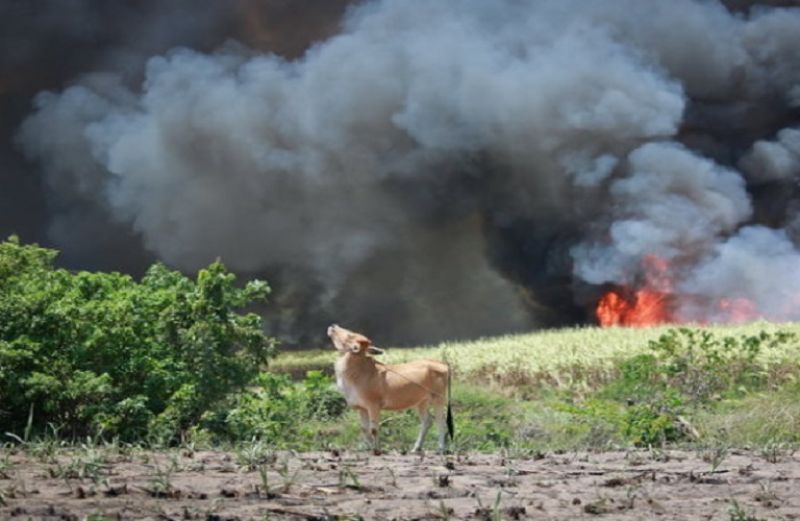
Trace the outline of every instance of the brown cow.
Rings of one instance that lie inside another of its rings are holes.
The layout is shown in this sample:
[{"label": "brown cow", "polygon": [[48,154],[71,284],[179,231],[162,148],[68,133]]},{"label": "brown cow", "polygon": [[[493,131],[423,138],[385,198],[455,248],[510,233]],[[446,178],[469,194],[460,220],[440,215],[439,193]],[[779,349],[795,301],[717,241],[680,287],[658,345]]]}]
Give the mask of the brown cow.
[{"label": "brown cow", "polygon": [[327,332],[340,356],[335,364],[337,384],[348,404],[360,413],[363,432],[368,442],[375,450],[379,450],[378,437],[380,410],[400,410],[416,407],[421,421],[419,436],[412,450],[420,452],[432,419],[428,409],[432,407],[436,418],[439,437],[439,450],[444,452],[446,432],[452,441],[453,433],[453,423],[449,400],[450,380],[450,368],[445,362],[431,360],[421,360],[392,365],[379,362],[370,354],[383,354],[382,350],[374,346],[369,338],[336,325],[331,325]]}]

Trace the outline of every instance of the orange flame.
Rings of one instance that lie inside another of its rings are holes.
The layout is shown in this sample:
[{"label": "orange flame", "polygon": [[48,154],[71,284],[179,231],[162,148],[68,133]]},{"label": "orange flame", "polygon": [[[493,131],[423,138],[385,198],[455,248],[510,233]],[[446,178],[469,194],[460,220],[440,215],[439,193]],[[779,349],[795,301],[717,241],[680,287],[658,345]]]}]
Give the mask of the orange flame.
[{"label": "orange flame", "polygon": [[[595,311],[598,322],[602,327],[618,326],[643,327],[667,323],[678,323],[683,322],[674,312],[681,302],[691,302],[696,305],[698,298],[694,296],[675,294],[670,266],[667,260],[654,255],[647,255],[642,260],[643,279],[638,289],[628,288],[613,289],[605,293],[598,302]],[[744,297],[720,299],[717,303],[708,303],[709,315],[714,317],[715,321],[730,323],[740,323],[755,320],[760,316],[753,302]]]},{"label": "orange flame", "polygon": [[596,314],[599,324],[604,327],[615,326],[624,326],[641,327],[659,324],[672,321],[669,305],[669,297],[673,290],[673,285],[668,261],[655,255],[647,255],[642,259],[643,279],[643,288],[635,290],[609,291],[599,301],[596,308]]},{"label": "orange flame", "polygon": [[669,322],[671,318],[668,309],[668,295],[663,293],[646,289],[636,291],[631,295],[626,297],[620,292],[613,290],[606,293],[599,301],[596,308],[596,315],[601,326],[605,327],[616,326],[642,327]]}]

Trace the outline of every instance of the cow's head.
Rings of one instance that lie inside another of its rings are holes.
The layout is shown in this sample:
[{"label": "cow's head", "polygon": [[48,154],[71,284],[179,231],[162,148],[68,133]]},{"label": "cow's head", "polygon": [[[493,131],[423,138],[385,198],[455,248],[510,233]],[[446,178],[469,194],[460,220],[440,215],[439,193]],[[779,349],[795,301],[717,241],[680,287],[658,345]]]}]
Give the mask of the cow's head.
[{"label": "cow's head", "polygon": [[368,354],[384,354],[383,350],[374,346],[369,338],[361,334],[353,332],[335,324],[328,327],[327,333],[333,343],[334,348],[341,354],[351,353],[364,356]]}]

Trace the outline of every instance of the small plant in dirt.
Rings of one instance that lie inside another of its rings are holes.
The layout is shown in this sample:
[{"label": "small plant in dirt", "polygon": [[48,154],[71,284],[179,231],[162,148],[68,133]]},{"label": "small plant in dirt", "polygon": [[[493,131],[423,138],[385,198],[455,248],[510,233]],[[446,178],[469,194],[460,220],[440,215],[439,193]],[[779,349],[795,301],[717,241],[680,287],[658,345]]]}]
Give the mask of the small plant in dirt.
[{"label": "small plant in dirt", "polygon": [[625,510],[623,509],[633,510],[635,506],[635,501],[638,496],[638,494],[640,487],[639,485],[633,486],[634,485],[626,487],[626,497],[622,504],[621,504],[619,508]]},{"label": "small plant in dirt", "polygon": [[396,488],[398,487],[397,478],[395,471],[390,467],[386,467],[390,477],[390,482],[391,486]]},{"label": "small plant in dirt", "polygon": [[340,468],[339,473],[339,488],[350,488],[356,490],[362,490],[362,486],[356,474],[350,466],[345,465]]},{"label": "small plant in dirt", "polygon": [[288,459],[285,459],[277,469],[278,473],[282,479],[282,489],[283,493],[289,493],[292,487],[296,482],[301,469],[300,466],[293,471],[291,471]]},{"label": "small plant in dirt", "polygon": [[502,502],[502,490],[498,490],[493,503],[491,507],[484,507],[484,506],[479,496],[476,497],[476,499],[478,506],[474,514],[476,518],[486,521],[500,521],[503,519],[501,506]]},{"label": "small plant in dirt", "polygon": [[104,483],[108,467],[107,461],[102,453],[91,446],[84,445],[80,448],[75,450],[69,460],[65,462],[60,461],[56,459],[54,464],[50,466],[49,472],[52,477],[63,479],[70,489],[72,489],[70,480],[76,479],[82,481],[87,479],[95,484]]},{"label": "small plant in dirt", "polygon": [[773,508],[779,506],[782,502],[781,500],[773,488],[771,481],[761,481],[759,484],[759,491],[754,495],[754,500],[767,507]]},{"label": "small plant in dirt", "polygon": [[782,442],[773,441],[769,441],[759,451],[762,458],[769,463],[777,463],[787,457],[791,456],[795,452],[794,448],[787,444]]},{"label": "small plant in dirt", "polygon": [[736,500],[732,499],[730,502],[729,511],[728,509],[729,517],[729,521],[760,521],[755,515],[753,511],[749,511],[740,505]]},{"label": "small plant in dirt", "polygon": [[0,479],[11,479],[11,475],[14,468],[14,464],[11,460],[11,453],[4,450],[0,456]]},{"label": "small plant in dirt", "polygon": [[257,496],[266,499],[271,499],[278,496],[272,490],[270,484],[268,470],[268,466],[263,464],[258,466],[257,470],[258,470],[260,478],[260,485],[256,485],[256,492]]},{"label": "small plant in dirt", "polygon": [[612,511],[608,498],[604,497],[600,497],[593,501],[586,503],[583,508],[583,511],[589,514],[596,515],[600,515],[608,513]]},{"label": "small plant in dirt", "polygon": [[434,517],[437,519],[446,520],[450,520],[455,513],[453,509],[445,504],[443,500],[440,500],[438,506],[438,507],[434,513]]},{"label": "small plant in dirt", "polygon": [[719,445],[701,452],[701,458],[702,460],[710,464],[710,472],[715,473],[727,457],[729,453],[729,448],[724,445]]},{"label": "small plant in dirt", "polygon": [[107,515],[99,514],[91,514],[82,519],[84,520],[82,521],[112,521],[112,518],[105,516]]},{"label": "small plant in dirt", "polygon": [[168,497],[172,497],[176,494],[176,490],[173,488],[172,481],[172,472],[167,468],[162,468],[157,463],[154,467],[154,473],[149,482],[147,491],[151,496],[161,498]]},{"label": "small plant in dirt", "polygon": [[258,469],[266,464],[274,464],[277,459],[276,452],[262,440],[253,440],[252,442],[241,445],[236,452],[236,457],[238,465],[247,472]]}]

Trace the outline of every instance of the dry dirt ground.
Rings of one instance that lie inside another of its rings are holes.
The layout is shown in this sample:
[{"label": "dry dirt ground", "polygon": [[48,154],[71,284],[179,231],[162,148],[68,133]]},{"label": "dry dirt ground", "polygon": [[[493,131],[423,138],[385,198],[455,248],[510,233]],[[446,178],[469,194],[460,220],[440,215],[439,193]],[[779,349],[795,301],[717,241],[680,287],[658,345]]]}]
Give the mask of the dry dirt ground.
[{"label": "dry dirt ground", "polygon": [[417,455],[390,453],[378,456],[362,452],[274,453],[260,466],[233,453],[213,452],[134,453],[105,457],[79,451],[47,456],[5,452],[0,459],[0,520],[69,520],[134,519],[138,520],[363,519],[407,520],[418,519],[720,519],[740,521],[758,519],[800,519],[800,456],[778,451],[659,451],[543,454],[532,457],[516,457],[512,454]]}]

